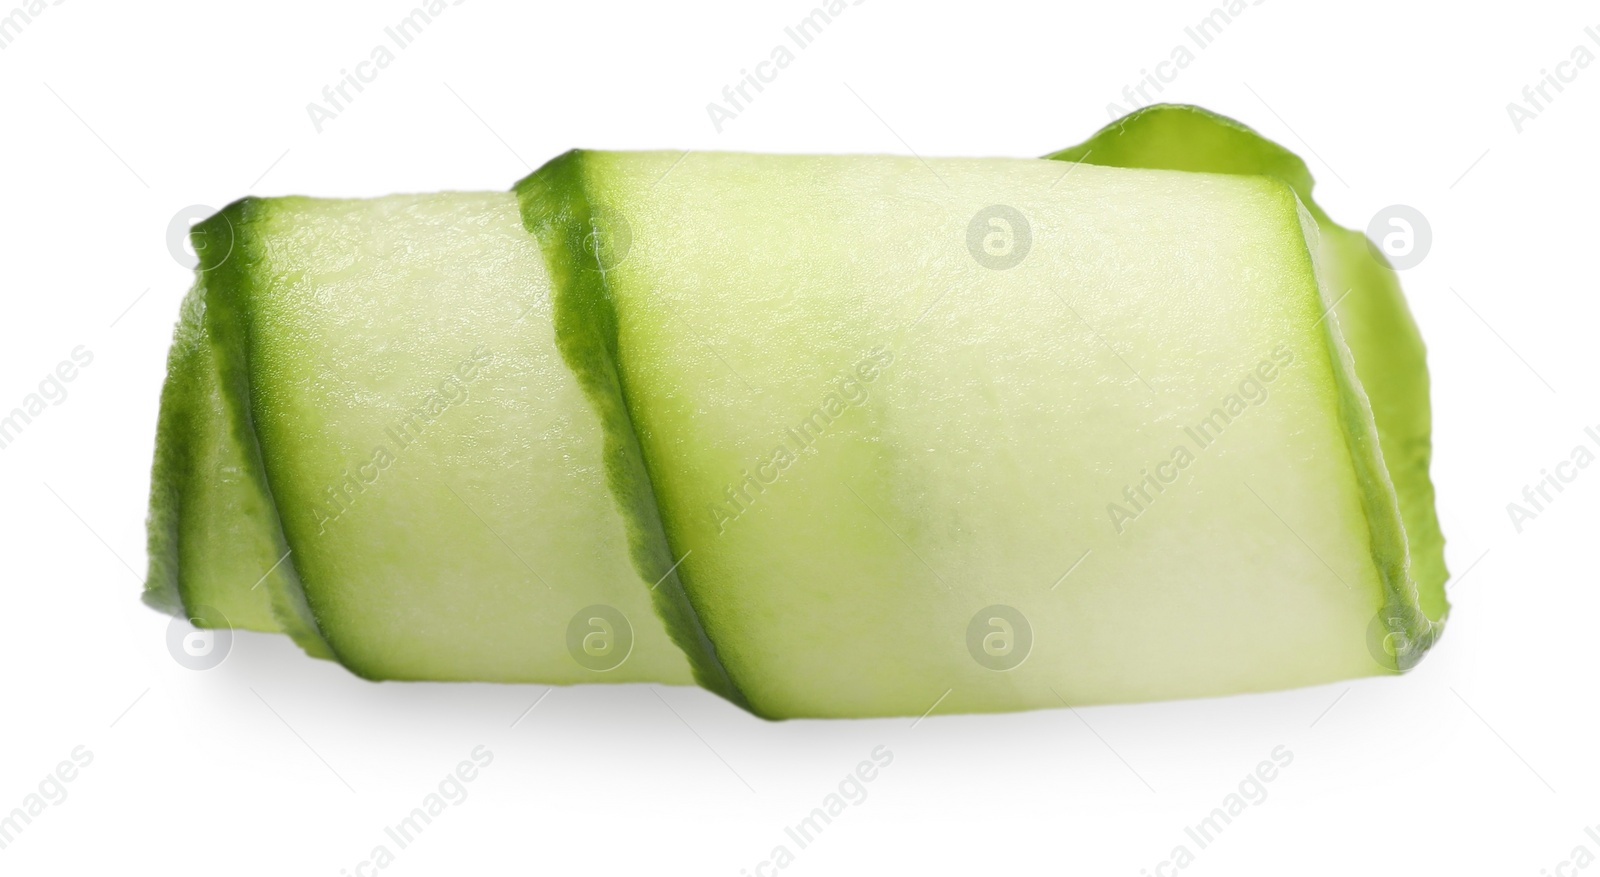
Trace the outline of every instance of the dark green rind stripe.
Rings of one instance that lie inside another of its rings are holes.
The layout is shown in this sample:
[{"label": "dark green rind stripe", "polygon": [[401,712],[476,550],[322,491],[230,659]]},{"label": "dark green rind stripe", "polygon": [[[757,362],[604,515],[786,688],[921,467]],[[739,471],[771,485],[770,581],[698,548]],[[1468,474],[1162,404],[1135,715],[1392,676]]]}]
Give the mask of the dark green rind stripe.
[{"label": "dark green rind stripe", "polygon": [[[240,310],[248,306],[250,267],[259,259],[250,246],[249,225],[261,202],[249,197],[233,203],[192,229],[195,251],[201,254],[199,270],[204,275],[206,291],[205,322],[209,343],[213,343],[225,407],[234,442],[243,450],[249,477],[270,511],[269,527],[277,556],[284,556],[289,549],[266,473],[252,415],[248,359],[248,324]],[[274,615],[285,632],[312,657],[338,659],[321,633],[293,564],[291,555],[282,564],[271,595]]]},{"label": "dark green rind stripe", "polygon": [[1403,631],[1419,649],[1411,649],[1412,664],[1436,640],[1449,610],[1444,586],[1448,576],[1429,469],[1431,458],[1431,408],[1425,348],[1392,268],[1369,245],[1364,233],[1336,225],[1312,198],[1313,178],[1301,158],[1242,124],[1198,107],[1162,104],[1144,108],[1112,123],[1081,144],[1047,155],[1049,159],[1114,167],[1158,169],[1273,177],[1289,185],[1317,223],[1322,242],[1321,267],[1335,297],[1348,295],[1338,306],[1340,329],[1353,358],[1355,376],[1370,404],[1383,465],[1397,497],[1409,558],[1409,570],[1423,618],[1415,618],[1416,610],[1394,607],[1390,618],[1402,618]]},{"label": "dark green rind stripe", "polygon": [[584,179],[585,153],[574,150],[552,160],[515,186],[525,228],[539,241],[551,277],[557,346],[600,418],[604,435],[604,466],[608,487],[626,524],[632,563],[645,584],[653,583],[652,602],[674,642],[683,650],[700,685],[750,711],[751,707],[720,661],[682,580],[664,530],[652,482],[634,428],[618,368],[617,319],[604,276],[586,242],[597,235]]}]

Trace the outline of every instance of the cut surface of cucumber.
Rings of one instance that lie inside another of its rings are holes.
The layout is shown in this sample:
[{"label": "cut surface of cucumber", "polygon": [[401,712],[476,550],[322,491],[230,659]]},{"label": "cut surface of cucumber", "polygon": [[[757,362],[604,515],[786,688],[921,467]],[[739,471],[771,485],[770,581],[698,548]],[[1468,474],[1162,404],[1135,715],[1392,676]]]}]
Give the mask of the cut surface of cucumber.
[{"label": "cut surface of cucumber", "polygon": [[1339,226],[1312,200],[1313,178],[1302,159],[1240,123],[1198,107],[1166,104],[1143,108],[1107,126],[1082,144],[1049,155],[1052,159],[1117,167],[1162,169],[1274,177],[1291,186],[1317,222],[1320,231],[1319,264],[1340,303],[1334,312],[1353,356],[1355,368],[1371,404],[1386,466],[1397,492],[1411,554],[1411,572],[1419,592],[1421,610],[1434,622],[1446,616],[1444,540],[1436,515],[1434,490],[1429,474],[1432,447],[1430,394],[1425,348],[1393,270],[1361,232]]},{"label": "cut surface of cucumber", "polygon": [[639,450],[612,473],[638,528],[661,527],[649,573],[671,564],[733,685],[754,711],[767,717],[892,715],[1001,710],[1259,691],[1395,671],[1369,648],[1370,624],[1388,608],[1418,618],[1398,500],[1378,448],[1379,437],[1339,322],[1326,318],[1338,295],[1317,272],[1318,225],[1285,183],[1266,177],[1076,166],[1049,161],[570,152],[518,184],[525,222],[550,259],[561,350],[607,417],[608,443]]},{"label": "cut surface of cucumber", "polygon": [[355,201],[290,198],[239,201],[208,222],[230,224],[234,244],[227,263],[208,272],[208,322],[221,346],[237,353],[265,469],[307,600],[325,639],[343,664],[367,678],[549,682],[622,681],[692,682],[690,665],[654,616],[651,591],[629,564],[625,530],[603,480],[600,424],[554,346],[545,269],[536,243],[521,227],[514,195],[490,193],[451,193]]}]

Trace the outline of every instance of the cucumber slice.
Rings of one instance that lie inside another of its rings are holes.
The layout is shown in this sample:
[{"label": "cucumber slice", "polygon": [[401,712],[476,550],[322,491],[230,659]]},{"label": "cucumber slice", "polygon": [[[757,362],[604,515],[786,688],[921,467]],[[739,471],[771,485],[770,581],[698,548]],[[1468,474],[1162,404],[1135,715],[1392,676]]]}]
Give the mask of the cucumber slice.
[{"label": "cucumber slice", "polygon": [[1344,297],[1337,311],[1359,377],[1371,402],[1385,464],[1397,492],[1411,555],[1411,572],[1419,592],[1421,609],[1430,620],[1441,621],[1446,617],[1444,538],[1438,522],[1429,470],[1431,455],[1431,411],[1425,347],[1401,291],[1397,275],[1362,233],[1335,224],[1312,198],[1313,178],[1302,159],[1241,123],[1195,106],[1162,104],[1143,108],[1105,127],[1084,143],[1046,156],[1052,159],[1108,166],[1270,176],[1290,185],[1315,219],[1320,231],[1319,261],[1331,289]]},{"label": "cucumber slice", "polygon": [[240,407],[223,390],[217,355],[204,322],[206,278],[203,272],[181,306],[159,417],[148,532],[150,565],[145,594],[146,603],[170,614],[183,614],[199,627],[228,627],[268,632],[286,632],[313,657],[330,657],[306,607],[247,425],[237,415]]},{"label": "cucumber slice", "polygon": [[612,469],[635,529],[663,533],[650,572],[670,561],[735,688],[764,717],[857,716],[1003,710],[1265,690],[1392,671],[1368,647],[1369,624],[1384,611],[1403,616],[1418,641],[1430,641],[1408,574],[1407,540],[1368,404],[1314,260],[1318,227],[1286,184],[1269,178],[1062,165],[1048,161],[571,152],[518,184],[526,226],[543,244],[557,288],[555,321],[563,351],[605,415],[610,446],[639,449],[638,460]]},{"label": "cucumber slice", "polygon": [[233,255],[208,277],[208,321],[239,370],[266,472],[309,604],[331,649],[350,670],[367,678],[507,681],[692,681],[689,664],[652,615],[650,590],[628,565],[625,531],[602,479],[600,425],[554,346],[545,273],[537,246],[521,227],[514,195],[454,193],[357,201],[292,198],[240,201],[207,222],[233,231]]}]

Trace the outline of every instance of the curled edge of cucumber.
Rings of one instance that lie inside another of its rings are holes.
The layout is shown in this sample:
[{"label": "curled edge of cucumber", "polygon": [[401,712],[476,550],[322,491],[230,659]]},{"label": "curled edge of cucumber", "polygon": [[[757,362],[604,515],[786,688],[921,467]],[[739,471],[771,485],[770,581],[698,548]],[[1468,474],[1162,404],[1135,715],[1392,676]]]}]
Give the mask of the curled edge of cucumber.
[{"label": "curled edge of cucumber", "polygon": [[[240,359],[245,329],[207,286],[245,282],[240,270],[251,256],[234,251],[234,232],[259,202],[246,198],[194,229],[201,266],[175,332],[158,425],[149,522],[149,573],[143,600],[163,613],[188,615],[198,627],[232,627],[288,634],[312,656],[339,659],[321,630],[299,574],[267,478],[251,417],[247,368]],[[1431,425],[1425,351],[1392,269],[1381,263],[1363,234],[1337,225],[1312,200],[1312,177],[1299,157],[1240,124],[1195,107],[1162,105],[1142,109],[1108,126],[1080,145],[1047,155],[1048,159],[1105,166],[1271,177],[1290,186],[1317,225],[1318,267],[1331,287],[1350,290],[1337,318],[1376,431],[1375,437],[1401,519],[1404,580],[1389,582],[1390,630],[1412,645],[1394,671],[1408,670],[1437,639],[1447,614],[1443,546],[1429,476]],[[674,640],[686,652],[698,683],[749,709],[749,704],[722,667],[679,578],[670,568],[650,597]],[[674,562],[651,498],[637,494],[617,499],[631,524],[630,549],[642,578],[651,578]],[[517,185],[527,229],[542,241],[553,271],[562,263],[549,250],[573,242],[528,207],[562,162],[559,158]],[[552,294],[597,302],[581,281],[554,276]],[[642,468],[637,447],[608,446],[608,466]],[[638,481],[638,472],[613,471],[611,485]],[[608,439],[625,433],[608,427]]]}]

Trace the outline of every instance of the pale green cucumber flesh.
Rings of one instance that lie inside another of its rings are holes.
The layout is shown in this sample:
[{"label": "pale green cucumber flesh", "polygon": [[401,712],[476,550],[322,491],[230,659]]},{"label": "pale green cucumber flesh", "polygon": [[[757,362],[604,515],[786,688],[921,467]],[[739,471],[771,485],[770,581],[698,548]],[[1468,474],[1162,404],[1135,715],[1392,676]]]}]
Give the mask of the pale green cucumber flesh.
[{"label": "pale green cucumber flesh", "polygon": [[[569,153],[519,185],[526,220],[553,259],[558,328],[569,361],[612,370],[610,441],[642,451],[625,495],[654,498],[675,572],[731,680],[756,712],[770,717],[920,714],[937,702],[942,711],[1002,710],[1274,689],[1389,671],[1368,649],[1368,626],[1386,605],[1406,598],[1406,548],[1392,487],[1377,460],[1372,417],[1309,251],[1316,231],[1287,185],[1265,178],[1082,167],[1063,178],[1061,164],[1047,161]],[[1003,673],[979,664],[966,643],[972,620],[994,603],[1018,609],[1033,631],[1028,659]],[[999,270],[981,264],[967,244],[972,218],[997,203],[1019,211],[1031,228],[1031,248],[1019,264]],[[1112,505],[1133,506],[1126,489],[1187,445],[1190,459],[1126,521],[1115,521]],[[629,244],[597,259],[583,239],[624,227]],[[1229,422],[1201,448],[1186,434],[1216,410]]]},{"label": "pale green cucumber flesh", "polygon": [[[555,347],[543,261],[536,242],[523,230],[513,195],[462,193],[346,201],[289,198],[247,202],[233,211],[238,283],[212,286],[212,310],[225,315],[250,389],[249,407],[268,477],[310,606],[330,646],[348,668],[367,678],[548,682],[621,681],[691,682],[690,666],[654,617],[649,587],[628,564],[625,532],[602,480],[600,425]],[[597,603],[612,607],[626,618],[632,641],[615,667],[582,666],[568,648],[569,630],[580,611]]]},{"label": "pale green cucumber flesh", "polygon": [[1275,177],[1291,186],[1316,219],[1321,235],[1319,258],[1329,287],[1342,298],[1336,314],[1353,357],[1355,369],[1371,403],[1385,463],[1397,493],[1411,555],[1411,573],[1419,593],[1421,608],[1428,619],[1440,622],[1449,611],[1444,589],[1448,576],[1429,472],[1432,445],[1429,382],[1424,345],[1400,288],[1397,274],[1368,242],[1364,234],[1335,224],[1312,198],[1313,179],[1303,160],[1242,124],[1197,107],[1181,105],[1156,105],[1139,110],[1107,126],[1084,143],[1049,155],[1052,159],[1117,167],[1165,169]]}]

